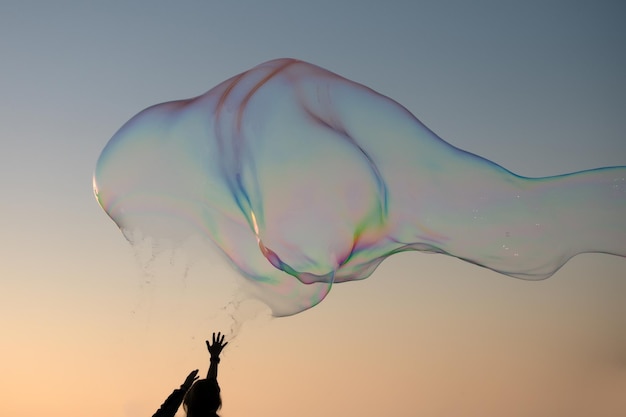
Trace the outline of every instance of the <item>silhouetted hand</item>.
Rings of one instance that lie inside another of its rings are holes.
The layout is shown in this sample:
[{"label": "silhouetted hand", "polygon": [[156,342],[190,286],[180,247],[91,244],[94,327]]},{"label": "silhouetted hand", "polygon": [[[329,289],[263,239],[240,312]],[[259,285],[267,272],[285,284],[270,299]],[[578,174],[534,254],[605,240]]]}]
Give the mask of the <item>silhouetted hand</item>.
[{"label": "silhouetted hand", "polygon": [[216,359],[220,357],[219,356],[224,347],[228,344],[228,342],[224,343],[225,336],[218,332],[217,335],[213,332],[212,339],[212,344],[207,340],[206,342],[208,350],[212,358]]},{"label": "silhouetted hand", "polygon": [[181,390],[182,389],[188,390],[192,385],[199,377],[197,375],[199,371],[197,370],[193,370],[187,377],[184,382],[181,386]]}]

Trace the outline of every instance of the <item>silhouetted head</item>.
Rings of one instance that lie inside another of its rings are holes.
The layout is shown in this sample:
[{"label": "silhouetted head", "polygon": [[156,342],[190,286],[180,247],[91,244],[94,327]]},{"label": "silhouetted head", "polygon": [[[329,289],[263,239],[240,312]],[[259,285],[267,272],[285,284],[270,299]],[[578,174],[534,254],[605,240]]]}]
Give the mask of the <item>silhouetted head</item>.
[{"label": "silhouetted head", "polygon": [[221,407],[222,403],[220,393],[220,388],[216,379],[213,378],[209,379],[201,379],[195,382],[184,397],[183,405],[188,417],[218,417],[217,412]]}]

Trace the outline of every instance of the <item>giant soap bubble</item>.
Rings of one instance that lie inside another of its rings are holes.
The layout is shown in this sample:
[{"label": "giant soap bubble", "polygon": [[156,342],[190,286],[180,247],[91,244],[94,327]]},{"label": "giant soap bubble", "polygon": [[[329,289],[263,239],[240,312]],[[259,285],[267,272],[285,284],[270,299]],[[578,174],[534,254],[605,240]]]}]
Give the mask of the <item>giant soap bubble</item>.
[{"label": "giant soap bubble", "polygon": [[318,304],[335,283],[367,278],[388,255],[409,250],[446,254],[512,277],[535,280],[549,277],[571,257],[582,252],[599,252],[626,256],[626,167],[610,167],[545,178],[523,178],[496,164],[446,143],[397,102],[364,86],[313,65],[293,59],[276,59],[262,64],[225,81],[199,97],[155,105],[137,114],[115,134],[100,155],[94,175],[94,190],[99,203],[129,239],[138,230],[142,236],[179,241],[196,232],[214,245],[255,288],[255,293],[278,316],[292,315]]}]

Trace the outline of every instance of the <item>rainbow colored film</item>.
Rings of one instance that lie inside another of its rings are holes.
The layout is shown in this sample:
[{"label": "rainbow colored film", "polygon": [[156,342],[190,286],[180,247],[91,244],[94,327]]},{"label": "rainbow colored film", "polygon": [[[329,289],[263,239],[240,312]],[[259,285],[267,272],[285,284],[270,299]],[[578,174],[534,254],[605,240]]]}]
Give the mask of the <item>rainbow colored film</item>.
[{"label": "rainbow colored film", "polygon": [[402,106],[368,88],[313,65],[292,59],[277,59],[262,64],[232,78],[196,98],[154,105],[135,116],[115,134],[100,155],[94,175],[94,190],[99,203],[129,239],[134,234],[181,241],[198,232],[215,245],[256,288],[257,296],[271,307],[275,316],[291,315],[316,305],[325,297],[333,283],[363,279],[369,276],[388,255],[407,250],[447,254],[515,278],[543,279],[551,275],[571,257],[582,252],[603,252],[626,257],[626,167],[603,168],[546,178],[524,178],[478,156],[453,147],[433,133]]}]

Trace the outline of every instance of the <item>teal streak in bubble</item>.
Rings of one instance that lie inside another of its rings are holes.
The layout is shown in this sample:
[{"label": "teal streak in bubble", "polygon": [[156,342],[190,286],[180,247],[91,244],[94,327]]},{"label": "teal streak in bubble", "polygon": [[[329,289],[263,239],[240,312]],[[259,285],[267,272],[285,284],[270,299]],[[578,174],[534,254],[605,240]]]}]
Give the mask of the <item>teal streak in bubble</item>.
[{"label": "teal streak in bubble", "polygon": [[496,164],[447,144],[398,103],[368,88],[313,65],[292,59],[276,59],[262,64],[225,81],[199,97],[155,105],[136,115],[115,134],[100,155],[94,175],[94,191],[101,206],[131,241],[134,233],[179,242],[197,232],[211,242],[254,287],[256,296],[269,305],[276,316],[292,315],[315,305],[325,297],[333,283],[364,279],[389,255],[408,250],[447,254],[512,277],[533,280],[548,278],[573,256],[583,252],[599,252],[626,256],[626,167],[610,167],[545,178],[523,178]]}]

